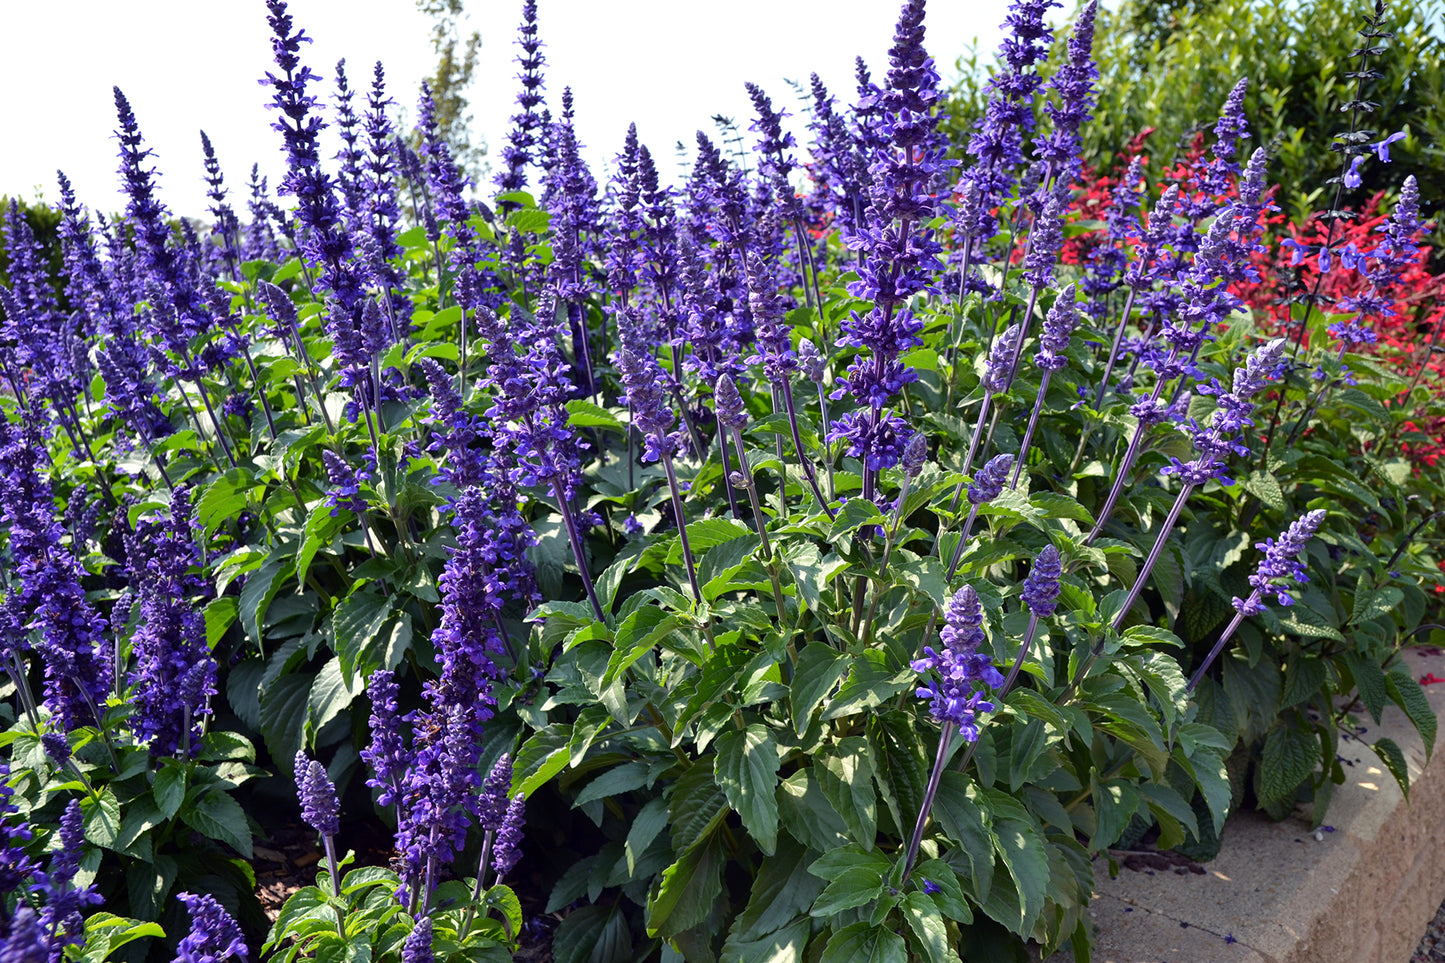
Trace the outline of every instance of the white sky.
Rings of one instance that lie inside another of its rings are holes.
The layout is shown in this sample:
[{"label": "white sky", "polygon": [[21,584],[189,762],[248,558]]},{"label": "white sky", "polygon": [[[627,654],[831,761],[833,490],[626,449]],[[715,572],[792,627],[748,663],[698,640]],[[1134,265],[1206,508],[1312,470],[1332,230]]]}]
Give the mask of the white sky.
[{"label": "white sky", "polygon": [[[143,4],[90,0],[55,4],[0,0],[7,42],[0,64],[0,89],[6,90],[5,149],[0,151],[0,193],[56,199],[55,169],[71,177],[82,203],[109,212],[123,209],[116,169],[112,85],[119,85],[130,101],[162,175],[160,196],[174,211],[199,216],[206,210],[198,129],[209,133],[237,203],[254,161],[275,185],[282,169],[280,134],[270,129],[269,92],[256,82],[272,65],[263,0],[148,0]],[[559,104],[563,86],[573,86],[580,135],[596,173],[620,148],[628,122],[635,121],[666,177],[675,175],[673,144],[681,138],[691,147],[695,129],[714,135],[712,114],[732,115],[745,129],[752,112],[742,82],[755,81],[792,114],[799,106],[784,77],[805,83],[814,70],[841,100],[853,98],[852,58],[861,53],[881,81],[900,3],[893,0],[723,0],[538,0],[549,103]],[[417,84],[434,66],[427,21],[411,0],[292,0],[289,11],[314,42],[302,49],[303,61],[325,79],[312,92],[329,101],[336,59],[346,56],[351,86],[365,90],[377,58],[386,67],[389,91],[413,116]],[[503,141],[516,94],[514,41],[521,0],[467,0],[470,15],[483,33],[481,60],[471,92],[473,127],[494,158]],[[925,42],[946,80],[954,74],[953,62],[975,40],[991,60],[1007,0],[931,0]]]}]

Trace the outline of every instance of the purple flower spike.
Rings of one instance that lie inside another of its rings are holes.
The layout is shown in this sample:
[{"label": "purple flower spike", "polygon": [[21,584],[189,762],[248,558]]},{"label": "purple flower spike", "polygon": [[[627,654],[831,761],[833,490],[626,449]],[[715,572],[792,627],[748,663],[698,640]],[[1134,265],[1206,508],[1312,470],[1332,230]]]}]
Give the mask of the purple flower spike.
[{"label": "purple flower spike", "polygon": [[1021,334],[1019,324],[1013,324],[1008,327],[996,340],[986,360],[983,384],[988,393],[997,394],[1007,391],[1011,381],[1012,359],[1017,349]]},{"label": "purple flower spike", "polygon": [[1059,293],[1044,322],[1038,351],[1035,355],[1035,363],[1040,370],[1051,372],[1061,370],[1068,364],[1064,356],[1078,318],[1075,302],[1075,287],[1071,284]]},{"label": "purple flower spike", "polygon": [[331,515],[335,515],[342,509],[348,509],[360,515],[366,508],[366,499],[360,496],[360,488],[354,472],[350,465],[329,449],[323,449],[322,455],[325,468],[332,487],[326,498],[326,504],[331,507]]},{"label": "purple flower spike", "polygon": [[521,856],[520,848],[524,815],[524,796],[518,795],[510,800],[501,826],[497,831],[493,852],[493,863],[496,876],[499,880],[514,868]]},{"label": "purple flower spike", "polygon": [[826,360],[811,340],[804,337],[800,342],[797,348],[797,357],[799,365],[806,376],[816,384],[822,385],[826,368]]},{"label": "purple flower spike", "polygon": [[496,831],[500,829],[508,811],[508,799],[513,773],[513,758],[509,752],[500,757],[484,780],[478,813],[478,824],[485,830]]},{"label": "purple flower spike", "polygon": [[932,700],[930,711],[936,720],[956,724],[966,740],[975,741],[978,735],[977,713],[992,711],[994,705],[984,699],[988,687],[997,687],[1005,681],[987,656],[977,651],[986,640],[980,601],[974,589],[966,584],[951,599],[945,613],[945,625],[939,635],[943,653],[925,646],[924,657],[910,663],[913,670],[920,673],[936,671],[940,677],[917,689],[918,697]]},{"label": "purple flower spike", "polygon": [[233,958],[247,960],[248,953],[238,925],[213,897],[182,892],[178,896],[190,912],[192,923],[188,935],[180,942],[174,963],[216,963]]},{"label": "purple flower spike", "polygon": [[323,836],[335,836],[339,831],[339,803],[335,788],[324,767],[319,761],[309,759],[303,750],[297,752],[294,769],[302,811],[303,820]]},{"label": "purple flower spike", "polygon": [[901,463],[902,468],[908,478],[916,478],[921,471],[928,455],[928,446],[926,437],[920,432],[913,435],[905,448]]},{"label": "purple flower spike", "polygon": [[714,404],[719,424],[728,428],[740,430],[746,426],[748,422],[746,406],[732,378],[724,374],[717,381],[714,397]]},{"label": "purple flower spike", "polygon": [[1052,545],[1047,545],[1036,557],[1032,571],[1025,581],[1020,596],[1034,617],[1042,619],[1051,616],[1056,608],[1062,572],[1061,560],[1057,549]]},{"label": "purple flower spike", "polygon": [[1001,493],[1006,483],[1015,459],[1014,454],[1004,453],[996,456],[982,467],[968,488],[968,499],[972,505],[977,506],[991,501]]},{"label": "purple flower spike", "polygon": [[1232,605],[1245,616],[1259,614],[1265,610],[1263,597],[1273,594],[1280,605],[1289,606],[1295,601],[1285,589],[1292,582],[1302,584],[1308,581],[1307,571],[1299,560],[1310,538],[1314,535],[1326,516],[1325,510],[1319,509],[1309,512],[1292,523],[1277,541],[1270,538],[1254,546],[1265,553],[1255,573],[1248,578],[1254,591],[1248,599],[1233,598]]},{"label": "purple flower spike", "polygon": [[432,944],[433,925],[430,916],[425,916],[415,922],[412,930],[404,942],[402,949],[402,963],[433,963],[434,959]]}]

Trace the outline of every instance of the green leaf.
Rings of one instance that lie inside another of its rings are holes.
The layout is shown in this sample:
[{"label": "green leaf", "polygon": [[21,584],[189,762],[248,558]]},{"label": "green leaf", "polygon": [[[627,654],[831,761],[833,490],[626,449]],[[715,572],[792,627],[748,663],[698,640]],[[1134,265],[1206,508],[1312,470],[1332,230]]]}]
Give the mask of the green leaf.
[{"label": "green leaf", "polygon": [[206,837],[229,844],[248,860],[252,857],[252,838],[244,812],[238,802],[222,789],[212,789],[204,794],[192,808],[182,814],[184,821]]},{"label": "green leaf", "polygon": [[722,871],[727,859],[721,841],[711,835],[704,843],[690,848],[674,863],[663,872],[658,890],[648,899],[646,925],[648,936],[670,938],[704,921],[722,890]]},{"label": "green leaf", "polygon": [[1404,711],[1414,725],[1422,740],[1428,762],[1435,746],[1437,731],[1437,718],[1417,680],[1411,675],[1407,666],[1400,664],[1392,668],[1385,680],[1390,699]]},{"label": "green leaf", "polygon": [[513,795],[522,794],[528,798],[542,785],[565,768],[570,760],[570,745],[571,726],[553,724],[533,733],[518,751],[514,765],[513,786]]},{"label": "green leaf", "polygon": [[627,429],[618,418],[606,409],[585,399],[574,399],[566,403],[568,418],[567,423],[569,427],[580,428],[601,427],[624,435]]},{"label": "green leaf", "polygon": [[830,804],[816,781],[806,769],[800,769],[779,784],[778,798],[780,822],[796,840],[811,849],[826,853],[849,843],[848,830],[842,819]]},{"label": "green leaf", "polygon": [[92,844],[103,847],[111,847],[118,838],[121,822],[120,804],[113,790],[108,786],[100,791],[99,798],[88,796],[82,798],[81,803],[84,838]]},{"label": "green leaf", "polygon": [[1095,786],[1092,793],[1096,819],[1096,828],[1089,845],[1090,852],[1097,852],[1113,844],[1119,839],[1130,820],[1141,807],[1142,801],[1138,791],[1128,781],[1121,779],[1112,779]]},{"label": "green leaf", "polygon": [[323,727],[349,705],[362,690],[364,686],[359,678],[354,680],[354,687],[348,684],[342,669],[339,656],[329,660],[317,675],[308,693],[305,732],[312,741]]},{"label": "green leaf", "polygon": [[577,795],[571,804],[574,809],[596,799],[605,799],[643,787],[648,781],[649,764],[639,760],[624,764],[608,770],[590,782]]},{"label": "green leaf", "polygon": [[855,866],[844,870],[834,877],[814,902],[810,912],[812,916],[826,918],[867,904],[883,895],[887,890],[884,875],[871,867]]},{"label": "green leaf", "polygon": [[1344,656],[1362,703],[1376,724],[1380,722],[1389,694],[1386,677],[1377,660],[1372,657],[1350,649]]},{"label": "green leaf", "polygon": [[943,774],[931,813],[950,840],[957,844],[957,850],[969,860],[975,890],[981,897],[986,896],[992,866],[991,848],[992,842],[985,815],[973,798],[969,778],[962,772],[947,769]]},{"label": "green leaf", "polygon": [[813,770],[820,786],[834,808],[842,817],[854,839],[863,844],[865,848],[871,848],[876,835],[877,819],[877,803],[874,785],[875,774],[866,739],[857,735],[840,739],[836,745],[825,750],[820,765],[814,765]]},{"label": "green leaf", "polygon": [[841,536],[867,525],[880,525],[884,523],[884,517],[871,500],[855,498],[845,502],[832,524],[829,539],[834,542]]},{"label": "green leaf", "polygon": [[1292,798],[1297,788],[1313,771],[1320,760],[1320,743],[1313,732],[1277,722],[1266,736],[1260,768],[1260,801],[1267,804],[1287,801]]},{"label": "green leaf", "polygon": [[1031,823],[1012,818],[995,818],[991,820],[994,849],[1012,879],[1019,898],[1018,919],[999,920],[1017,934],[1026,935],[1032,930],[1035,920],[1042,911],[1049,892],[1050,874],[1048,859],[1043,840]]},{"label": "green leaf", "polygon": [[377,637],[392,611],[392,602],[369,585],[354,591],[337,605],[331,620],[337,655],[336,661],[342,678],[350,682],[357,674],[366,675],[379,666],[380,659],[375,658]]},{"label": "green leaf", "polygon": [[738,812],[743,824],[765,855],[772,855],[776,849],[778,822],[778,807],[776,796],[779,759],[776,744],[769,728],[755,722],[742,731],[732,730],[721,735],[716,739],[717,753],[715,777],[733,809]]},{"label": "green leaf", "polygon": [[1248,475],[1242,483],[1245,491],[1254,496],[1265,506],[1274,512],[1285,512],[1286,505],[1283,491],[1278,481],[1272,473],[1256,469]]},{"label": "green leaf", "polygon": [[840,652],[825,643],[811,642],[799,653],[790,687],[790,704],[796,733],[801,737],[808,727],[812,712],[832,690],[847,671],[849,664]]},{"label": "green leaf", "polygon": [[1077,501],[1069,496],[1051,492],[1040,492],[1029,496],[1029,503],[1040,511],[1046,518],[1075,520],[1091,526],[1095,523],[1092,515]]},{"label": "green leaf", "polygon": [[264,649],[261,629],[264,624],[265,612],[281,586],[294,569],[294,564],[284,558],[277,558],[268,561],[257,570],[248,576],[241,589],[239,603],[242,623],[257,650]]},{"label": "green leaf", "polygon": [[632,957],[632,944],[625,915],[621,911],[620,903],[609,906],[591,905],[581,907],[569,913],[558,926],[553,935],[551,953],[555,963],[623,963]]},{"label": "green leaf", "polygon": [[917,685],[917,675],[909,668],[899,668],[891,664],[886,653],[879,650],[868,650],[852,659],[847,678],[837,693],[822,712],[822,720],[829,721],[872,708]]},{"label": "green leaf", "polygon": [[251,492],[256,486],[252,472],[243,468],[234,468],[227,471],[213,482],[196,500],[194,512],[207,538],[224,523],[237,515],[246,508]]},{"label": "green leaf", "polygon": [[271,683],[262,696],[260,707],[261,731],[271,755],[282,767],[290,765],[301,746],[307,711],[309,695],[314,678],[310,672],[282,676]]},{"label": "green leaf", "polygon": [[535,208],[523,208],[511,212],[507,217],[507,224],[515,230],[523,233],[538,234],[544,233],[548,230],[550,222],[550,215],[546,211]]},{"label": "green leaf", "polygon": [[185,795],[186,787],[186,767],[165,760],[156,774],[152,794],[161,815],[169,821],[179,809]]},{"label": "green leaf", "polygon": [[624,849],[624,856],[629,875],[634,873],[641,855],[668,824],[668,808],[667,801],[661,797],[654,797],[639,809],[629,830]]},{"label": "green leaf", "polygon": [[959,963],[960,957],[949,943],[947,929],[941,911],[933,899],[918,890],[906,894],[900,907],[901,911],[925,957],[931,963]]},{"label": "green leaf", "polygon": [[838,931],[830,938],[819,963],[907,963],[908,955],[904,939],[896,933],[882,926],[874,926],[866,922],[858,922],[849,925]]},{"label": "green leaf", "polygon": [[204,613],[208,648],[214,649],[231,624],[235,622],[238,615],[238,600],[233,596],[224,596],[213,599],[205,606]]},{"label": "green leaf", "polygon": [[1397,586],[1386,586],[1370,591],[1361,591],[1356,594],[1349,623],[1359,623],[1367,621],[1394,610],[1404,598],[1404,594]]},{"label": "green leaf", "polygon": [[301,547],[296,558],[296,575],[298,583],[304,585],[307,573],[314,557],[321,547],[328,544],[342,528],[343,522],[337,511],[323,500],[311,509],[305,525]]},{"label": "green leaf", "polygon": [[1407,761],[1400,747],[1392,740],[1387,737],[1380,737],[1370,746],[1385,767],[1396,779],[1407,802],[1409,798],[1410,781]]},{"label": "green leaf", "polygon": [[626,617],[617,628],[613,650],[600,686],[605,690],[625,671],[679,625],[677,617],[654,605],[645,605]]}]

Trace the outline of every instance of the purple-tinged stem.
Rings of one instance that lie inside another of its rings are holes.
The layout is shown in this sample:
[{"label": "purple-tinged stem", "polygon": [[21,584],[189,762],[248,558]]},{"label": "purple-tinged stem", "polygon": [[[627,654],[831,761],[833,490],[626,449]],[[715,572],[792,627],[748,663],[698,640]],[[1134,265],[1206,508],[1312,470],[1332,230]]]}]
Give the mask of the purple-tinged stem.
[{"label": "purple-tinged stem", "polygon": [[606,617],[597,595],[587,562],[579,531],[560,478],[554,477],[552,481],[553,490],[558,502],[558,506],[563,518],[573,552],[588,599],[598,621],[606,623]]},{"label": "purple-tinged stem", "polygon": [[948,756],[948,750],[952,740],[954,723],[949,720],[942,723],[937,752],[918,817],[910,839],[901,882],[906,883],[914,866],[921,844],[922,835],[933,803],[936,797]]},{"label": "purple-tinged stem", "polygon": [[[1221,653],[1226,644],[1241,623],[1244,617],[1244,610],[1236,613],[1206,657],[1192,675],[1186,687],[1186,693],[1192,692],[1214,661]],[[1255,589],[1243,608],[1248,609],[1259,602],[1261,595],[1260,591]]]},{"label": "purple-tinged stem", "polygon": [[1020,480],[1029,451],[1032,437],[1036,428],[1041,410],[1043,406],[1052,371],[1044,370],[1039,390],[1014,466],[1014,471],[1009,484],[1010,489],[1015,488]]},{"label": "purple-tinged stem", "polygon": [[781,384],[782,396],[787,413],[793,442],[799,463],[820,505],[831,521],[835,516],[835,512],[824,497],[819,485],[815,468],[810,458],[804,450],[797,421],[797,416],[790,383],[785,379]]}]

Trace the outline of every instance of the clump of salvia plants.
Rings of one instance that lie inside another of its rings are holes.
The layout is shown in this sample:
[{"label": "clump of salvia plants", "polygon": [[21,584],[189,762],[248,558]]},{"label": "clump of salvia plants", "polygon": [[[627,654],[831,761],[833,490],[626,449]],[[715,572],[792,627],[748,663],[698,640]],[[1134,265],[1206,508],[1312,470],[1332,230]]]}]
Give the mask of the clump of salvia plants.
[{"label": "clump of salvia plants", "polygon": [[[842,95],[815,76],[793,111],[748,83],[755,119],[725,150],[700,131],[690,170],[671,184],[640,127],[620,131],[609,171],[590,170],[576,132],[589,92],[548,88],[543,6],[522,4],[517,109],[493,184],[471,184],[443,135],[426,87],[404,132],[381,64],[354,88],[342,63],[325,79],[282,0],[267,0],[272,62],[263,79],[286,172],[274,189],[253,169],[243,195],[202,133],[209,217],[178,220],[155,196],[158,163],[142,133],[148,110],[114,90],[123,214],[87,210],[61,175],[58,277],[20,205],[0,214],[9,280],[0,290],[0,621],[9,761],[0,786],[0,933],[7,959],[502,960],[545,941],[555,960],[949,960],[1070,944],[1086,960],[1094,864],[1120,848],[1175,848],[1207,860],[1239,805],[1326,818],[1341,734],[1397,705],[1433,747],[1436,723],[1399,650],[1438,637],[1441,480],[1420,426],[1439,417],[1441,310],[1413,295],[1430,253],[1415,179],[1387,198],[1366,185],[1404,144],[1370,96],[1373,63],[1393,55],[1383,7],[1363,21],[1329,208],[1307,224],[1285,225],[1240,80],[1179,156],[1156,168],[1143,134],[1106,160],[1082,154],[1099,93],[1093,1],[1056,29],[1049,0],[1014,2],[998,61],[955,139],[920,0],[903,4],[885,68],[858,67]],[[258,898],[257,869],[298,836],[306,886]],[[1373,751],[1408,789],[1402,749],[1376,737]],[[341,154],[322,156],[323,127],[341,132]]]}]

